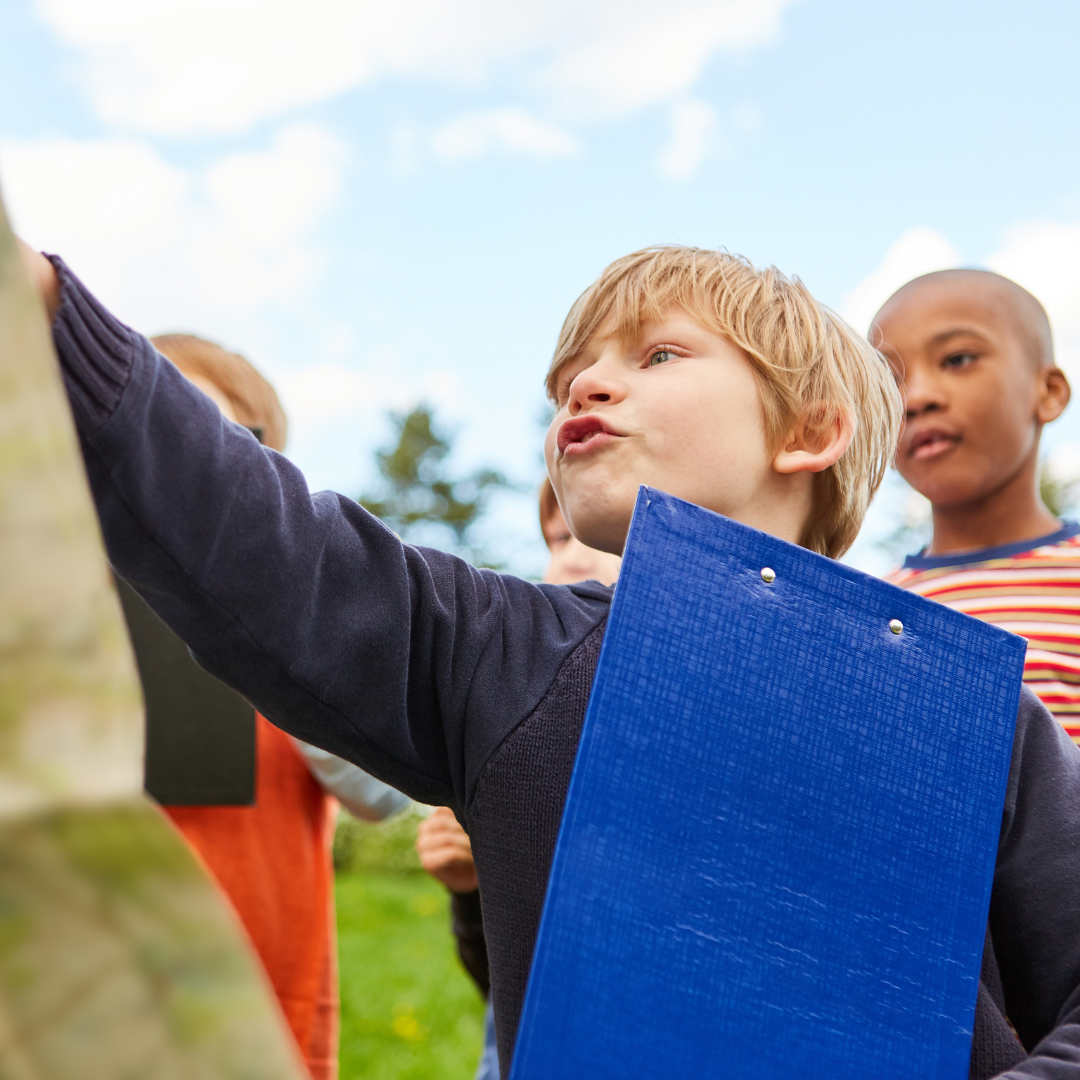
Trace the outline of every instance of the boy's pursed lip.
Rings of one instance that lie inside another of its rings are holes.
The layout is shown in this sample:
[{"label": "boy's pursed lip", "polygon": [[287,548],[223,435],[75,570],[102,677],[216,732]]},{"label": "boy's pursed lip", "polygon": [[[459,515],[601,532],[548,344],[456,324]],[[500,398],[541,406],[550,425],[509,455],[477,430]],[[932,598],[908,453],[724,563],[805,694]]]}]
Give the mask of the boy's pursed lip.
[{"label": "boy's pursed lip", "polygon": [[569,418],[558,428],[557,443],[560,454],[564,456],[575,456],[592,451],[621,437],[604,419],[594,414]]},{"label": "boy's pursed lip", "polygon": [[930,460],[940,456],[958,444],[961,440],[961,435],[939,428],[929,428],[918,432],[908,440],[907,457],[914,460],[923,461]]}]

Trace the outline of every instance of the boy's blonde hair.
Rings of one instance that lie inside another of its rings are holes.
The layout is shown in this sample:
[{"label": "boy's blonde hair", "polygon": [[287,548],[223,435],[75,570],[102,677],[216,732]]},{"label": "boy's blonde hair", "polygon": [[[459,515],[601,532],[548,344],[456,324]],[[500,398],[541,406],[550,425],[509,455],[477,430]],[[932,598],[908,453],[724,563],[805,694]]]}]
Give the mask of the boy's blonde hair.
[{"label": "boy's blonde hair", "polygon": [[205,339],[190,334],[172,333],[151,338],[156,349],[170,360],[183,374],[203,377],[215,385],[230,402],[239,423],[254,431],[263,444],[278,451],[284,451],[287,434],[287,421],[279,400],[271,384],[243,357]]},{"label": "boy's blonde hair", "polygon": [[834,313],[816,301],[799,279],[790,279],[774,268],[758,270],[745,259],[723,252],[679,246],[661,246],[641,250],[613,262],[574,303],[563,326],[547,378],[547,392],[554,401],[559,371],[582,352],[599,331],[628,337],[673,308],[683,309],[711,330],[725,336],[743,351],[757,376],[769,448],[778,451],[803,418],[825,429],[846,413],[854,422],[854,439],[839,461],[815,476],[813,507],[799,543],[834,559],[846,551],[856,537],[869,504],[894,454],[903,416],[902,397],[887,361]]}]

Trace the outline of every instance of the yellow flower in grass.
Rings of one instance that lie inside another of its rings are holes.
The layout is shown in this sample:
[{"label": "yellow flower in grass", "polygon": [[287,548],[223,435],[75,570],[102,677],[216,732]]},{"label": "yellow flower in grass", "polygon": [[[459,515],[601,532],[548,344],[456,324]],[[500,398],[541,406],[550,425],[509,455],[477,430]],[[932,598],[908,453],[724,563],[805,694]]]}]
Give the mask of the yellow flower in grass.
[{"label": "yellow flower in grass", "polygon": [[428,1031],[418,1020],[413,1012],[413,1005],[400,1003],[394,1007],[395,1016],[391,1024],[391,1029],[396,1036],[404,1040],[415,1042],[423,1042],[427,1037]]}]

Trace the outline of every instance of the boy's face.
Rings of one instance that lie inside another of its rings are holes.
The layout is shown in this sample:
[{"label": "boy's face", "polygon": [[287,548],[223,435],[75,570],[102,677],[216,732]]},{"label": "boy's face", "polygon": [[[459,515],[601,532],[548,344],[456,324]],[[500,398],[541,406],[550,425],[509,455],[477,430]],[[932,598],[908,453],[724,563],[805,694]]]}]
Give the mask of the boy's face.
[{"label": "boy's face", "polygon": [[[1006,290],[993,281],[960,276],[915,283],[892,298],[874,320],[881,336],[880,347],[904,385],[906,422],[896,454],[896,466],[903,477],[936,506],[963,506],[988,497],[1007,483],[1036,454],[1041,424],[1056,418],[1068,400],[1067,385],[1057,369],[1044,367],[1032,353],[1030,329],[1024,323],[1025,314]],[[1066,396],[1055,395],[1052,375],[1060,376]]]},{"label": "boy's face", "polygon": [[557,411],[544,442],[548,471],[572,533],[590,547],[621,555],[639,485],[643,483],[736,519],[784,535],[771,516],[775,476],[766,439],[757,381],[746,357],[731,342],[704,327],[686,312],[677,310],[644,327],[632,341],[601,333],[558,374]]}]

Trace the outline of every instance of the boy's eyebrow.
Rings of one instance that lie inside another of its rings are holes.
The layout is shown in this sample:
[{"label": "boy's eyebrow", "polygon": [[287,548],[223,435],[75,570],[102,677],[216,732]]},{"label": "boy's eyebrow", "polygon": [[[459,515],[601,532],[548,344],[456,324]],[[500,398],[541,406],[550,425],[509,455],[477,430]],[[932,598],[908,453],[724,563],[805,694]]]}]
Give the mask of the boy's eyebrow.
[{"label": "boy's eyebrow", "polygon": [[950,328],[931,337],[930,344],[935,345],[942,344],[946,342],[951,338],[959,336],[971,336],[979,338],[983,340],[988,340],[985,334],[975,329],[968,327]]}]

